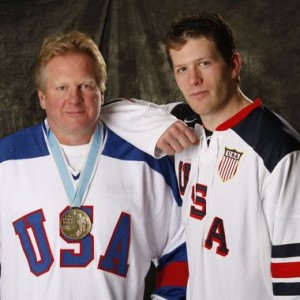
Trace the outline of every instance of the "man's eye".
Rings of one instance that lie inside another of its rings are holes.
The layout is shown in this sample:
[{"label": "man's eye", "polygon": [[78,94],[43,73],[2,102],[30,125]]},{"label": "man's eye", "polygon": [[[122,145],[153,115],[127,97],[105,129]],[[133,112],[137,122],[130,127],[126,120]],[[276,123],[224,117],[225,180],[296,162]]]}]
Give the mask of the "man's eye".
[{"label": "man's eye", "polygon": [[63,86],[59,86],[58,85],[57,90],[62,91],[64,91],[68,88],[66,86],[62,85]]},{"label": "man's eye", "polygon": [[185,67],[181,67],[177,69],[176,68],[176,73],[182,73],[186,71],[188,69]]},{"label": "man's eye", "polygon": [[95,87],[91,84],[81,84],[80,87],[82,91],[92,91],[94,88]]},{"label": "man's eye", "polygon": [[208,61],[203,61],[199,62],[199,64],[200,67],[205,67],[209,66],[210,62]]}]

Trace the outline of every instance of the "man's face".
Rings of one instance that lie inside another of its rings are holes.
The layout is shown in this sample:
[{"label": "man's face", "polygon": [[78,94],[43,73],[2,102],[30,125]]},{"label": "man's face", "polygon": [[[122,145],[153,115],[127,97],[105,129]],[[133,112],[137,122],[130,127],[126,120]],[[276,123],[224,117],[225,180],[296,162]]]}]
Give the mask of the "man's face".
[{"label": "man's face", "polygon": [[179,50],[171,49],[170,54],[173,64],[173,68],[176,81],[178,86],[191,108],[203,118],[214,118],[220,115],[230,101],[236,88],[236,80],[238,76],[238,70],[233,62],[232,66],[228,66],[213,42],[203,37],[199,38],[189,39]]},{"label": "man's face", "polygon": [[64,55],[55,57],[48,62],[43,73],[43,89],[38,91],[41,106],[46,112],[49,125],[51,129],[62,144],[72,145],[88,143],[95,129],[100,112],[102,97],[101,93],[95,82],[96,77],[92,58],[83,53],[68,53]]}]

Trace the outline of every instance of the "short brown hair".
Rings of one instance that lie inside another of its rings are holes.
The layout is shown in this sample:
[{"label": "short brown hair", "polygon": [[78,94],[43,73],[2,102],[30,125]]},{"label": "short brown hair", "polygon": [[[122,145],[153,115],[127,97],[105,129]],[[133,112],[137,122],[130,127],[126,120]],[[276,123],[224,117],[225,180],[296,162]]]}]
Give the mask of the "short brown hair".
[{"label": "short brown hair", "polygon": [[173,64],[170,55],[170,49],[179,49],[190,39],[195,39],[203,37],[214,42],[226,63],[230,65],[233,54],[236,53],[236,43],[232,31],[229,26],[218,14],[210,12],[203,12],[198,14],[183,16],[172,24],[170,30],[166,33],[164,41],[167,57],[171,67]]}]

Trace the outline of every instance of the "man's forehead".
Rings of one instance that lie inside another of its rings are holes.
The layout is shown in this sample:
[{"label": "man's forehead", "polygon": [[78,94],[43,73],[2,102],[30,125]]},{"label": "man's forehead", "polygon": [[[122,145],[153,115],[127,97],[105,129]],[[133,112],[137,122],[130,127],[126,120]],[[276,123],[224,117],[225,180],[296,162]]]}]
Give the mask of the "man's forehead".
[{"label": "man's forehead", "polygon": [[205,58],[212,57],[218,55],[218,51],[216,46],[214,42],[209,40],[204,37],[199,38],[195,39],[190,39],[183,45],[179,48],[174,49],[170,49],[170,55],[174,64],[178,64],[176,63],[182,64],[186,62],[188,62],[200,60]]}]

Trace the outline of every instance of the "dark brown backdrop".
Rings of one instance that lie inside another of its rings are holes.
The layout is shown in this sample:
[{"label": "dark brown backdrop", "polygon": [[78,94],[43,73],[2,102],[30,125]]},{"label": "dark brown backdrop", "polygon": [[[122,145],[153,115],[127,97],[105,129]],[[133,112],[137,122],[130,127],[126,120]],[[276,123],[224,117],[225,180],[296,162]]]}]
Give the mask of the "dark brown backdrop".
[{"label": "dark brown backdrop", "polygon": [[285,117],[300,132],[299,109],[299,86],[298,82],[300,70],[299,36],[300,28],[299,24],[300,10],[299,0],[282,1],[278,0],[204,0],[200,1],[194,0],[67,0],[63,1],[53,0],[0,0],[0,136],[6,135],[19,129],[40,121],[43,116],[40,110],[31,78],[34,61],[43,37],[52,32],[78,29],[90,34],[99,46],[107,62],[109,79],[107,85],[106,100],[120,97],[136,97],[159,103],[183,99],[175,86],[172,75],[167,64],[161,40],[164,30],[179,13],[188,13],[203,10],[213,10],[223,15],[231,25],[237,37],[238,47],[243,59],[242,80],[242,88],[251,99],[259,95],[268,106]]},{"label": "dark brown backdrop", "polygon": [[[179,13],[189,13],[201,10],[210,10],[220,13],[231,25],[237,37],[238,47],[243,59],[242,80],[242,90],[251,98],[258,96],[274,111],[282,115],[300,132],[299,109],[299,82],[300,58],[299,47],[300,43],[299,32],[300,6],[298,0],[201,0],[72,0],[0,0],[0,137],[38,122],[43,118],[32,81],[32,68],[43,37],[49,33],[77,29],[90,34],[99,46],[108,66],[108,79],[106,101],[119,97],[136,97],[159,103],[182,100],[182,96],[176,87],[171,73],[167,64],[161,40],[164,30]],[[152,280],[147,283],[148,291],[151,291]]]}]

